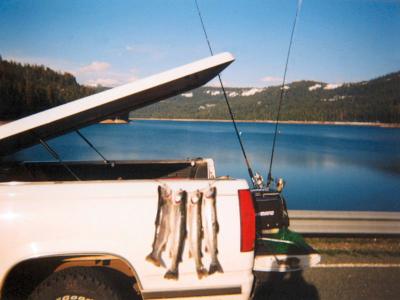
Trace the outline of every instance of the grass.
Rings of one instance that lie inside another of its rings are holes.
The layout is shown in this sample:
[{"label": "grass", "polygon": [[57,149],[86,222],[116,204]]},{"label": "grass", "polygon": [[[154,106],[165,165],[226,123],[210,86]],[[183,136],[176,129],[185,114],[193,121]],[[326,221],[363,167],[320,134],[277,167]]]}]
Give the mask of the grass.
[{"label": "grass", "polygon": [[385,256],[396,257],[400,257],[400,238],[388,238],[384,237],[374,238],[362,238],[356,237],[336,238],[338,237],[325,238],[307,237],[306,242],[308,243],[321,254],[331,255],[331,256],[344,254],[354,256],[366,256],[364,255],[380,257]]}]

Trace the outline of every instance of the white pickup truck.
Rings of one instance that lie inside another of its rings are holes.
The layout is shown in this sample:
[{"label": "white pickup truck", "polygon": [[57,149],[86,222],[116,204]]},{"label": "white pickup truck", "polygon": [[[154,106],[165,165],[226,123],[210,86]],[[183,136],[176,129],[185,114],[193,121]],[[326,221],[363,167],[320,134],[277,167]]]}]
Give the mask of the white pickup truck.
[{"label": "white pickup truck", "polygon": [[[261,254],[255,267],[254,248],[256,236],[256,216],[252,195],[245,180],[216,178],[213,161],[209,159],[187,159],[179,161],[97,161],[72,162],[63,161],[48,144],[46,140],[130,110],[139,108],[205,84],[234,60],[231,54],[223,53],[190,64],[53,108],[19,120],[0,126],[0,264],[0,299],[86,300],[93,299],[190,299],[201,296],[205,299],[250,299],[254,280],[253,267],[257,271],[274,270],[273,264],[277,264],[277,270],[284,271],[294,266]],[[39,142],[55,158],[55,162],[16,162],[9,159],[10,154]],[[295,268],[300,267],[297,260]]]}]

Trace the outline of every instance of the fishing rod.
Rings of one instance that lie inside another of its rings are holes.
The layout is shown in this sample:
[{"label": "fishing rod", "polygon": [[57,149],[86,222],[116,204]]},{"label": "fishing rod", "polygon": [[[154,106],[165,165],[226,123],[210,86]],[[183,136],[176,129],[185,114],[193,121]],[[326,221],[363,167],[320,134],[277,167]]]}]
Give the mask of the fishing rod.
[{"label": "fishing rod", "polygon": [[268,189],[270,185],[273,180],[272,175],[272,167],[274,155],[277,136],[278,127],[280,116],[281,107],[283,98],[284,98],[285,92],[286,77],[287,73],[289,60],[292,46],[293,42],[294,34],[297,22],[300,12],[302,4],[302,0],[298,0],[296,12],[292,28],[289,45],[286,60],[283,79],[282,82],[279,101],[277,113],[277,116],[275,124],[275,128],[272,147],[270,161],[268,174],[267,181],[267,187]]},{"label": "fishing rod", "polygon": [[[228,109],[236,135],[240,145],[241,151],[245,161],[249,175],[254,187],[262,188],[262,180],[261,176],[256,173],[255,176],[252,170],[249,160],[247,157],[246,152],[244,148],[243,142],[241,138],[239,130],[238,130],[234,115],[231,108],[226,91],[223,84],[220,74],[217,74],[218,78],[223,94],[225,101],[227,105]],[[197,0],[194,0],[203,31],[208,47],[211,56],[213,55],[213,51],[211,45],[205,26],[198,2]]]}]

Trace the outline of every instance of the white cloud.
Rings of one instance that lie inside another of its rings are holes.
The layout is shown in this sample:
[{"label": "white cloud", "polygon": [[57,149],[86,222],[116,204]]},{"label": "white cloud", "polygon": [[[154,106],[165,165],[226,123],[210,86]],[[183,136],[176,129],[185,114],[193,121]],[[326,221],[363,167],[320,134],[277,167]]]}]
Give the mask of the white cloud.
[{"label": "white cloud", "polygon": [[82,67],[77,71],[77,74],[90,73],[103,72],[109,69],[111,66],[109,63],[105,62],[98,61],[94,61],[90,64]]},{"label": "white cloud", "polygon": [[12,60],[23,63],[43,65],[59,72],[67,72],[72,74],[77,78],[78,83],[88,85],[95,86],[99,84],[104,86],[111,87],[123,84],[137,80],[140,78],[138,74],[140,73],[138,68],[126,66],[126,68],[121,69],[117,69],[107,62],[98,60],[94,60],[89,64],[83,66],[75,62],[67,60],[44,57],[22,56],[9,55],[7,56],[3,56],[3,59]]},{"label": "white cloud", "polygon": [[92,63],[86,67],[90,70],[98,70],[97,72],[93,71],[89,71],[81,73],[77,72],[77,77],[79,81],[84,83],[84,84],[93,86],[100,85],[109,87],[113,87],[135,81],[139,79],[138,72],[137,68],[132,68],[127,70],[121,69],[117,70],[110,65],[102,64],[96,64]]},{"label": "white cloud", "polygon": [[108,87],[113,86],[115,86],[121,83],[117,80],[112,78],[99,78],[97,79],[91,79],[86,81],[85,84],[85,85],[94,86],[99,86],[99,85]]},{"label": "white cloud", "polygon": [[235,91],[231,92],[229,92],[228,96],[231,97],[235,97],[239,95],[239,93]]},{"label": "white cloud", "polygon": [[267,76],[260,79],[262,80],[260,81],[265,82],[271,84],[275,84],[281,82],[282,80],[282,78],[280,77],[271,76]]}]

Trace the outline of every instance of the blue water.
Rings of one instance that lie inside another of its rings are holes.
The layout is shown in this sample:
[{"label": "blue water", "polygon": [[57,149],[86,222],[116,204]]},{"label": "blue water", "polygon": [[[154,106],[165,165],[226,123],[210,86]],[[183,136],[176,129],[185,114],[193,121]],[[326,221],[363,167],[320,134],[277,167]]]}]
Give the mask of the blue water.
[{"label": "blue water", "polygon": [[[400,211],[400,129],[356,126],[292,125],[281,124],[279,128],[279,132],[272,173],[274,177],[283,177],[287,183],[284,193],[287,199],[289,209]],[[218,176],[227,175],[237,178],[248,178],[247,170],[231,123],[207,122],[142,121],[135,121],[128,124],[118,125],[94,125],[80,130],[99,150],[108,159],[180,159],[200,157],[210,157],[214,159]],[[266,177],[272,141],[274,125],[255,123],[239,123],[238,126],[253,169]],[[50,145],[57,150],[64,160],[88,160],[99,159],[96,153],[81,140],[75,132],[49,141]],[[51,160],[49,154],[39,145],[18,153],[17,159],[26,160]]]}]

